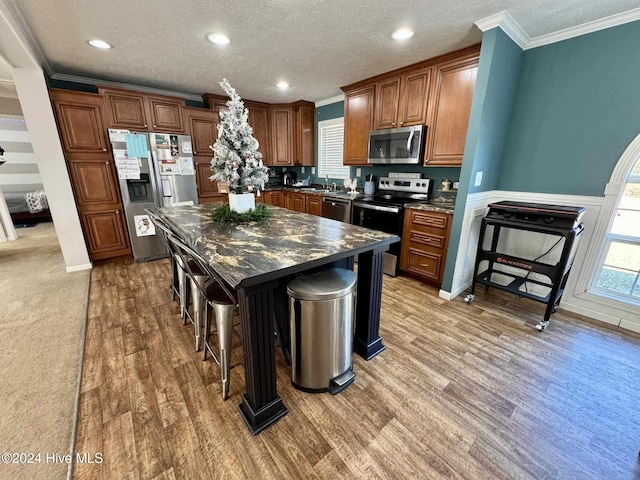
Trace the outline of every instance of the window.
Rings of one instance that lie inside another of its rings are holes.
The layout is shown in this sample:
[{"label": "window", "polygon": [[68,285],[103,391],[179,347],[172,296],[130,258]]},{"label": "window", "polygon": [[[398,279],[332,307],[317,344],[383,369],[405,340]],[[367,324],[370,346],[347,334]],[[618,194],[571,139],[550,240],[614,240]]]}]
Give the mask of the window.
[{"label": "window", "polygon": [[327,177],[335,179],[345,179],[350,178],[350,168],[343,165],[344,118],[343,117],[334,119],[322,121],[318,123],[319,144],[318,178],[321,179]]},{"label": "window", "polygon": [[605,241],[603,251],[598,264],[591,287],[592,291],[609,296],[640,304],[640,158],[638,158],[626,179],[623,191],[619,198]]}]

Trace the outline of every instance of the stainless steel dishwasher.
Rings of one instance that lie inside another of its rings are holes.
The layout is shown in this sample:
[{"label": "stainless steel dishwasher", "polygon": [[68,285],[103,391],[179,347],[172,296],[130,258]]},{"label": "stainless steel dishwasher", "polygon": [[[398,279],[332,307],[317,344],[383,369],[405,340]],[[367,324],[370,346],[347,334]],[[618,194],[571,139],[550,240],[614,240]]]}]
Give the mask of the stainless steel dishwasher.
[{"label": "stainless steel dishwasher", "polygon": [[346,223],[351,223],[351,200],[326,196],[324,196],[322,204],[322,217],[324,217],[340,221]]}]

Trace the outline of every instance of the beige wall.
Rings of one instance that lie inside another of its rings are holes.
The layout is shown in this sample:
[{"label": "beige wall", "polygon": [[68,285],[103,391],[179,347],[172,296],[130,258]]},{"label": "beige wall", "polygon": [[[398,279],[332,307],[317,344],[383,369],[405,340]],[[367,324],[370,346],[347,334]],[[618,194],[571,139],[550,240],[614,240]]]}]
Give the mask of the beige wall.
[{"label": "beige wall", "polygon": [[57,234],[67,270],[72,271],[91,268],[91,264],[82,232],[78,213],[76,208],[49,96],[42,71],[29,68],[14,68],[13,73],[16,88],[30,135],[31,143],[38,162],[39,169]]},{"label": "beige wall", "polygon": [[15,98],[0,97],[0,113],[3,114],[18,115],[22,115],[22,112],[19,100]]}]

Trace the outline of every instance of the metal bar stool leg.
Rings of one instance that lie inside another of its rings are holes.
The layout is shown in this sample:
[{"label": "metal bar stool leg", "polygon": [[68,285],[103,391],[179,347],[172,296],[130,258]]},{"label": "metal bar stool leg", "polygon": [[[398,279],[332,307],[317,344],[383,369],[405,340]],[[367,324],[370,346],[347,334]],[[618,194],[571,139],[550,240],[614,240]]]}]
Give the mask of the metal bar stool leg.
[{"label": "metal bar stool leg", "polygon": [[[192,284],[191,288],[193,297],[194,326],[195,334],[195,341],[196,351],[200,350],[202,343],[202,339],[201,335],[202,331],[203,310],[206,304],[206,300],[200,291],[204,290],[207,277],[202,275],[197,275],[191,280]],[[197,282],[200,288],[194,283]]]},{"label": "metal bar stool leg", "polygon": [[187,285],[188,281],[186,277],[186,273],[183,266],[181,261],[178,259],[178,265],[177,272],[178,278],[180,309],[180,314],[184,325],[188,324],[187,323],[187,316],[186,309],[188,308],[187,293]]},{"label": "metal bar stool leg", "polygon": [[220,357],[220,363],[222,390],[222,395],[224,400],[228,399],[229,389],[229,377],[231,365],[231,350],[233,323],[233,318],[235,307],[233,304],[227,304],[213,303],[218,334],[218,338]]}]

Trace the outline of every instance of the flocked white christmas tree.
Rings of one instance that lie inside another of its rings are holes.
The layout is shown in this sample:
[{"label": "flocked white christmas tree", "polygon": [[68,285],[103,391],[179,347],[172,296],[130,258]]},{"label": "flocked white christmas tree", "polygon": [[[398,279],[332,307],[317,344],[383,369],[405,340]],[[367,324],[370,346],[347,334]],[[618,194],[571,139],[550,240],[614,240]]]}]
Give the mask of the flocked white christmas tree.
[{"label": "flocked white christmas tree", "polygon": [[238,193],[257,191],[258,197],[268,179],[268,168],[263,165],[262,154],[258,151],[259,143],[253,136],[253,129],[248,123],[248,110],[244,108],[241,98],[227,80],[223,79],[221,86],[230,99],[227,103],[228,109],[220,111],[220,122],[218,126],[218,137],[212,148],[214,156],[211,162],[212,181],[228,182],[230,191]]}]

